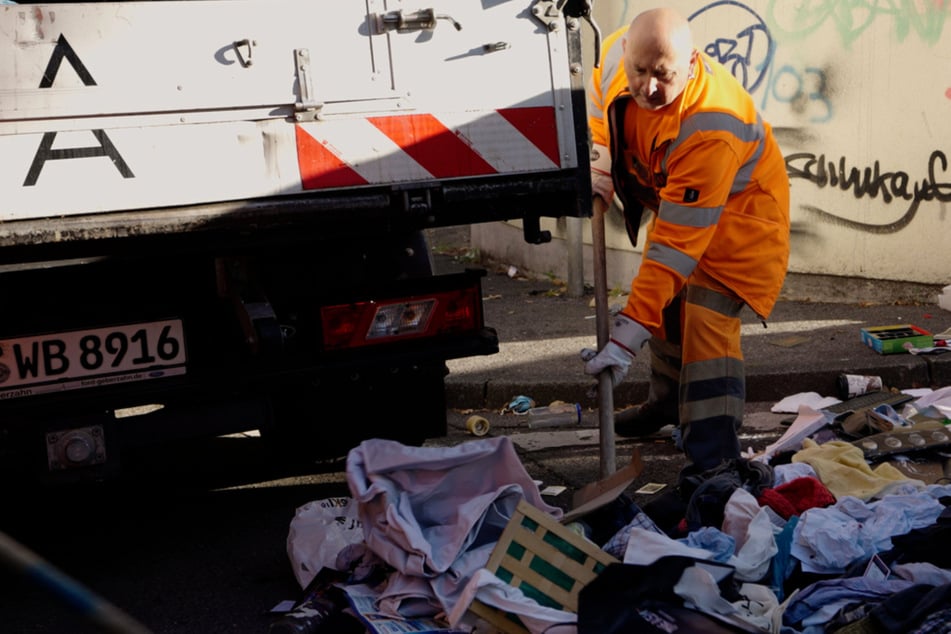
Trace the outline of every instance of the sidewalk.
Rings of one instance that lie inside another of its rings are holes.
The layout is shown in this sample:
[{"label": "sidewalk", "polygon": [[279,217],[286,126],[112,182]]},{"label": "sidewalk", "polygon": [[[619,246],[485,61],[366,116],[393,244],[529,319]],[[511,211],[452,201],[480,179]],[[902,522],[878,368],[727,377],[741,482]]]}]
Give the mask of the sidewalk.
[{"label": "sidewalk", "polygon": [[[448,409],[501,409],[517,395],[527,395],[541,405],[557,400],[580,403],[584,408],[598,408],[595,379],[584,374],[579,355],[582,347],[596,347],[596,310],[593,293],[580,298],[566,297],[564,285],[555,280],[526,278],[502,264],[473,262],[459,232],[453,245],[451,233],[443,242],[433,241],[437,271],[445,272],[469,266],[488,269],[483,286],[486,325],[497,330],[501,347],[496,355],[450,360],[446,388]],[[886,387],[900,389],[951,386],[951,352],[928,355],[897,354],[884,356],[867,347],[861,340],[861,328],[911,324],[935,334],[951,330],[951,313],[936,305],[891,305],[888,297],[870,297],[861,304],[822,303],[780,300],[765,328],[748,309],[743,315],[743,349],[746,363],[748,403],[776,401],[799,392],[816,392],[823,396],[838,396],[837,379],[842,373],[880,376]],[[614,406],[618,409],[642,402],[647,394],[648,365],[646,353],[637,357],[626,379],[614,389]],[[626,301],[623,297],[610,299],[611,306]]]}]

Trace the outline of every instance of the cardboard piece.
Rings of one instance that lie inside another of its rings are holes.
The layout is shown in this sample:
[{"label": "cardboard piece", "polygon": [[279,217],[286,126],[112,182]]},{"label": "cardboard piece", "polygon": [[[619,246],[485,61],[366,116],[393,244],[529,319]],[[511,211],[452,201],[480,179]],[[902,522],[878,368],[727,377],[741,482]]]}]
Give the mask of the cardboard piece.
[{"label": "cardboard piece", "polygon": [[795,334],[786,335],[769,339],[766,342],[772,345],[789,348],[810,342],[812,338],[803,335]]},{"label": "cardboard piece", "polygon": [[568,523],[609,503],[619,497],[633,482],[640,474],[644,468],[639,449],[635,446],[632,456],[631,462],[623,468],[601,480],[591,483],[580,489],[573,495],[573,508],[562,517],[562,523]]}]

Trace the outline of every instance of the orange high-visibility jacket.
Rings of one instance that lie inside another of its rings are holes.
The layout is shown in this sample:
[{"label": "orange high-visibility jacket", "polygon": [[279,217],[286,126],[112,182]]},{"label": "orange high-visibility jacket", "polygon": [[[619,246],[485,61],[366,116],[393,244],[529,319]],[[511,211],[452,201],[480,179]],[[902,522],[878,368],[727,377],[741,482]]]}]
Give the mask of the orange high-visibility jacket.
[{"label": "orange high-visibility jacket", "polygon": [[653,210],[639,272],[632,282],[630,299],[623,312],[653,332],[661,323],[661,310],[679,293],[696,266],[734,292],[764,320],[771,312],[786,276],[789,253],[789,183],[784,159],[768,124],[761,119],[749,94],[725,67],[700,51],[682,95],[666,107],[653,112],[640,109],[630,95],[622,63],[621,36],[627,31],[626,27],[605,38],[600,68],[594,68],[588,94],[588,119],[593,143],[610,147],[614,188],[624,207],[631,242],[636,242],[642,204]]}]

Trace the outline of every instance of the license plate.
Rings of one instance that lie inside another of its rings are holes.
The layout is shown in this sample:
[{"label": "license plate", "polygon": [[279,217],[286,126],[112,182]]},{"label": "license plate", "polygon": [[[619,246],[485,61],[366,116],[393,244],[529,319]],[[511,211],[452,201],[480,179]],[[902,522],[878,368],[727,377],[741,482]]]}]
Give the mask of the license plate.
[{"label": "license plate", "polygon": [[185,374],[186,355],[182,320],[167,320],[5,339],[0,339],[0,399],[17,398],[52,392],[87,388]]}]

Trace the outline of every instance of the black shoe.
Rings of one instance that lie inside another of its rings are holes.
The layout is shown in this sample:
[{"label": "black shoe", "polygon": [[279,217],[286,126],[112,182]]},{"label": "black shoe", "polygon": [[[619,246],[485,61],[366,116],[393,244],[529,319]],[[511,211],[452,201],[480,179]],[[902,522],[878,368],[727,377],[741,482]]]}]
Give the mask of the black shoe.
[{"label": "black shoe", "polygon": [[655,433],[665,426],[673,424],[674,426],[679,422],[661,412],[659,407],[648,404],[644,404],[623,410],[615,414],[614,421],[615,434],[625,437],[644,437]]}]

